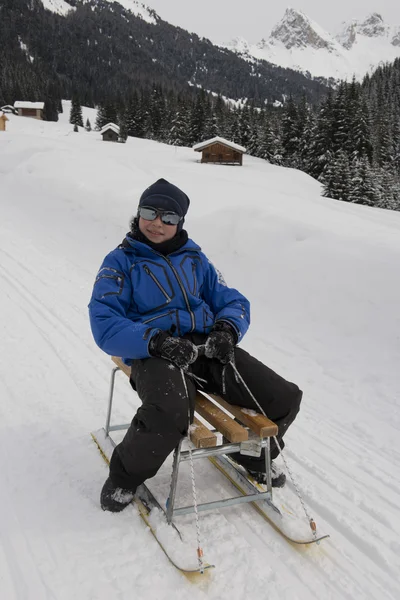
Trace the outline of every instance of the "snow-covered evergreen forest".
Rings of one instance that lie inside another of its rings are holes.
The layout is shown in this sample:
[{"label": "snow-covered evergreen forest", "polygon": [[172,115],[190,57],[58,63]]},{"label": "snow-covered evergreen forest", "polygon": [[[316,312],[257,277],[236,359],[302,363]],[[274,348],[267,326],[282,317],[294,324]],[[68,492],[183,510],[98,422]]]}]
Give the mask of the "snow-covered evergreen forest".
[{"label": "snow-covered evergreen forest", "polygon": [[[152,92],[134,93],[124,105],[110,103],[100,106],[95,125],[97,129],[110,122],[120,124],[122,136],[132,136],[152,139],[179,146],[190,146],[200,141],[219,135],[246,147],[249,154],[267,160],[273,164],[296,168],[304,171],[323,183],[325,196],[340,200],[400,211],[400,59],[393,63],[379,67],[372,76],[367,76],[361,84],[354,80],[350,83],[343,82],[316,107],[309,105],[304,98],[298,102],[289,97],[283,107],[267,107],[260,109],[249,103],[234,105],[217,96],[200,91],[196,100],[171,92],[165,94],[161,86],[155,86]],[[76,99],[72,124],[83,125],[76,104]]]}]

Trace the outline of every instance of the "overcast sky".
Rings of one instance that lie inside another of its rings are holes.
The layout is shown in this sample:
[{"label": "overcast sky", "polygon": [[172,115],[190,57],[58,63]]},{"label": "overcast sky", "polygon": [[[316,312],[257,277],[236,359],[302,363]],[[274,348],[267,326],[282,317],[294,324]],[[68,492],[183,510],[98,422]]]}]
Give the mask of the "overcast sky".
[{"label": "overcast sky", "polygon": [[353,19],[364,20],[366,16],[372,12],[378,12],[388,24],[400,25],[400,0],[339,0],[326,2],[326,0],[289,0],[288,4],[263,0],[149,0],[146,4],[155,10],[161,18],[201,36],[210,38],[214,42],[225,42],[240,35],[250,42],[257,42],[268,35],[272,27],[282,18],[287,6],[301,10],[308,16],[331,33],[336,33],[342,22]]}]

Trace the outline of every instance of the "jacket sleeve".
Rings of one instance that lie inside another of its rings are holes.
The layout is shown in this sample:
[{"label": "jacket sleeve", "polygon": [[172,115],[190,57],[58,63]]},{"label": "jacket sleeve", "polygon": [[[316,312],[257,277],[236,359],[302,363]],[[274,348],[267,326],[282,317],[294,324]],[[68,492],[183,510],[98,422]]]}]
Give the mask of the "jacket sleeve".
[{"label": "jacket sleeve", "polygon": [[116,256],[117,250],[110,253],[105,259],[96,277],[89,306],[90,325],[95,342],[106,354],[127,358],[136,359],[149,357],[148,343],[157,329],[152,329],[138,321],[127,317],[127,314],[132,302],[133,290],[128,266]]},{"label": "jacket sleeve", "polygon": [[239,342],[245,334],[250,324],[250,302],[240,292],[233,288],[228,287],[222,275],[204,255],[205,277],[203,291],[203,297],[214,313],[216,321],[227,321],[235,329]]}]

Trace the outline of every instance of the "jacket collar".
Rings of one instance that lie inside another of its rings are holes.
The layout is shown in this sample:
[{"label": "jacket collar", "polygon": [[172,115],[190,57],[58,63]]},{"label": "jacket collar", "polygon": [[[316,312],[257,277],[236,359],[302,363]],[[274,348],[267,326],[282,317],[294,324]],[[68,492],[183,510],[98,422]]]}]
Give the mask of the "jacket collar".
[{"label": "jacket collar", "polygon": [[[119,248],[123,249],[126,252],[133,252],[140,256],[146,257],[150,258],[160,254],[157,250],[152,248],[146,244],[137,240],[133,239],[128,233],[123,241],[120,245]],[[189,238],[185,244],[180,248],[170,254],[170,256],[179,254],[187,251],[191,251],[200,252],[201,248],[192,240]]]}]

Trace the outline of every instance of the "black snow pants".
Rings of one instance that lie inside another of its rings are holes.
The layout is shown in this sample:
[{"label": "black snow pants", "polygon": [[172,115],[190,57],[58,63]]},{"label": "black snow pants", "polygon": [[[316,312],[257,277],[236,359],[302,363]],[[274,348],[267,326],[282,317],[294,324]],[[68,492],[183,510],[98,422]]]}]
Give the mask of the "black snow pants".
[{"label": "black snow pants", "polygon": [[[196,390],[195,380],[190,375],[185,375],[188,398],[180,370],[164,359],[154,357],[133,361],[131,373],[131,385],[137,392],[142,402],[123,440],[115,449],[110,462],[110,477],[114,485],[134,491],[141,483],[155,475],[167,457],[187,432],[189,424],[193,419]],[[302,394],[296,384],[287,381],[242,349],[236,347],[235,354],[236,368],[268,417],[278,425],[278,440],[283,447],[282,437],[295,418],[299,410]],[[223,375],[224,366],[219,361],[201,356],[190,367],[190,372],[208,382],[202,384],[204,391],[219,395],[232,404],[259,411],[243,385],[237,382],[232,367],[228,364]],[[265,471],[264,452],[260,458],[236,454],[232,456],[245,467],[257,471]],[[194,333],[186,335],[194,344],[199,345],[205,343],[206,335]],[[271,439],[271,455],[274,459],[280,453]],[[223,376],[225,381],[225,393],[223,389]]]}]

